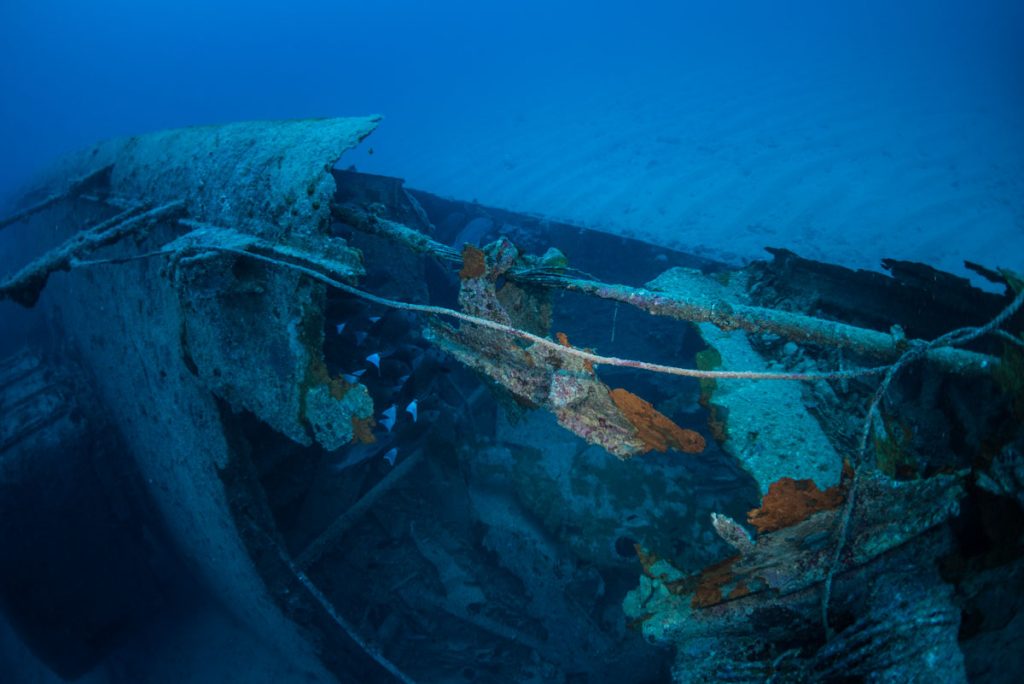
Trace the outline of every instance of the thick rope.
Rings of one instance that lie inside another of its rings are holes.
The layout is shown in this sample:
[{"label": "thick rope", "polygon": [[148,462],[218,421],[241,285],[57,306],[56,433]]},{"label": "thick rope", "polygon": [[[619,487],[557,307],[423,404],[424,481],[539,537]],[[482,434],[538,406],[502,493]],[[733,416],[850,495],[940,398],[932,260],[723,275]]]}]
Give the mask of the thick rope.
[{"label": "thick rope", "polygon": [[333,279],[312,269],[285,261],[239,249],[204,244],[203,250],[226,252],[285,267],[301,272],[323,283],[369,302],[395,309],[455,319],[462,322],[487,328],[529,341],[557,353],[576,357],[594,364],[631,368],[665,374],[696,378],[807,381],[814,381],[849,378],[885,373],[890,366],[882,366],[856,370],[813,373],[802,373],[705,370],[677,367],[636,360],[598,355],[581,349],[564,346],[559,343],[511,326],[443,307],[403,302],[378,296]]}]

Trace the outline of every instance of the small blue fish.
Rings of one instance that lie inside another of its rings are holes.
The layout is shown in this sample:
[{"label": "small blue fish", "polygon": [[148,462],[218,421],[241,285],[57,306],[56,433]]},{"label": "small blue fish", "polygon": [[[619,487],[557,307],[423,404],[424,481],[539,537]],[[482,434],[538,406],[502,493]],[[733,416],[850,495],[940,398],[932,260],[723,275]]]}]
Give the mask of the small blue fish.
[{"label": "small blue fish", "polygon": [[405,384],[408,380],[410,376],[410,375],[406,374],[402,375],[399,379],[399,386],[403,388]]},{"label": "small blue fish", "polygon": [[344,323],[338,323],[336,326],[336,334],[341,335],[344,330],[346,326],[346,323],[342,322]]},{"label": "small blue fish", "polygon": [[357,346],[361,346],[365,341],[368,336],[368,333],[361,331],[355,333],[355,339]]},{"label": "small blue fish", "polygon": [[398,448],[392,448],[384,454],[383,458],[387,461],[390,466],[393,466],[398,453]]},{"label": "small blue fish", "polygon": [[411,415],[414,423],[416,423],[418,418],[418,407],[417,400],[414,399],[406,406],[405,411]]},{"label": "small blue fish", "polygon": [[352,384],[357,382],[365,373],[367,369],[359,369],[348,373],[344,373],[342,376],[347,383]]},{"label": "small blue fish", "polygon": [[379,375],[380,371],[380,357],[379,353],[374,353],[365,358],[366,360],[377,368]]},{"label": "small blue fish", "polygon": [[381,316],[373,316],[368,318],[371,324],[375,324],[381,320]]},{"label": "small blue fish", "polygon": [[397,407],[393,405],[381,413],[385,417],[381,420],[381,424],[385,427],[388,432],[391,432],[396,422]]}]

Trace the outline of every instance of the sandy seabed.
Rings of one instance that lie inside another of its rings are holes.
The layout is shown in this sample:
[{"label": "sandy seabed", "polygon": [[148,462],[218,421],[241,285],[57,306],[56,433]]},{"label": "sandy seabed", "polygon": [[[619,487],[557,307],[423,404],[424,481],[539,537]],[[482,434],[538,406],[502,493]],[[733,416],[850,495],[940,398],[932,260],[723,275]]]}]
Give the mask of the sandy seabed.
[{"label": "sandy seabed", "polygon": [[413,120],[391,116],[367,144],[377,147],[375,157],[354,155],[358,167],[404,176],[410,186],[483,204],[537,213],[737,263],[766,256],[764,246],[782,246],[808,257],[877,271],[883,258],[916,260],[966,276],[963,260],[1024,271],[1024,120],[996,89],[953,93],[938,83],[876,80],[745,74],[707,71],[642,84],[609,79],[567,90],[557,86],[473,93],[420,108]]}]

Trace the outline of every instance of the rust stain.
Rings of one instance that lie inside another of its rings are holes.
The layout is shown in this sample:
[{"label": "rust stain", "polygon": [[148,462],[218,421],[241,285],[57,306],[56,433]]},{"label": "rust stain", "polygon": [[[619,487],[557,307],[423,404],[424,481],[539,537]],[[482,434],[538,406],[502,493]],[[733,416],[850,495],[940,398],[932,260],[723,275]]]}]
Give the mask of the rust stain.
[{"label": "rust stain", "polygon": [[701,453],[706,446],[704,438],[697,432],[679,427],[667,417],[659,412],[648,402],[624,389],[611,390],[610,395],[616,405],[621,412],[637,430],[639,438],[647,448],[664,453],[670,447],[686,453]]},{"label": "rust stain", "polygon": [[[735,578],[731,566],[740,559],[741,555],[737,555],[712,565],[703,571],[698,578],[691,602],[692,608],[706,608],[720,603],[724,601],[723,589]],[[729,593],[729,598],[737,598],[747,593],[745,585],[741,582]],[[742,593],[736,594],[743,587]]]},{"label": "rust stain", "polygon": [[309,364],[307,370],[307,380],[310,386],[325,385],[328,389],[330,396],[336,400],[341,400],[352,386],[339,377],[332,377],[329,372],[322,358],[314,357],[310,358]]},{"label": "rust stain", "polygon": [[842,483],[821,491],[811,479],[796,480],[785,477],[771,484],[767,494],[763,497],[761,507],[748,512],[747,517],[749,523],[761,533],[771,532],[788,527],[803,521],[819,511],[830,510],[840,507],[845,498],[845,490]]},{"label": "rust stain", "polygon": [[345,395],[351,386],[342,379],[340,378],[331,378],[328,384],[330,395],[336,400],[341,400]]},{"label": "rust stain", "polygon": [[708,409],[708,419],[707,423],[713,439],[720,444],[725,442],[728,436],[725,416],[727,410],[716,404],[709,402],[706,406]]},{"label": "rust stain", "polygon": [[370,417],[361,419],[354,416],[351,418],[354,440],[364,444],[372,443],[376,441],[375,437],[372,433],[372,429],[375,424],[373,417]]},{"label": "rust stain", "polygon": [[[559,344],[565,347],[572,348],[567,335],[563,332],[557,332],[555,336]],[[592,362],[585,359],[582,361],[585,370],[589,373],[593,374],[594,372]],[[583,351],[591,352],[593,350],[587,349]]]},{"label": "rust stain", "polygon": [[631,620],[627,621],[626,628],[634,631],[641,631],[643,623],[656,615],[653,613],[645,613]]},{"label": "rust stain", "polygon": [[739,581],[729,593],[727,597],[728,600],[734,600],[750,594],[751,593],[745,581]]},{"label": "rust stain", "polygon": [[634,549],[640,562],[643,574],[648,577],[653,579],[657,579],[650,568],[660,559],[653,553],[647,551],[638,543],[634,543]]},{"label": "rust stain", "polygon": [[484,276],[486,272],[486,261],[484,252],[472,245],[467,243],[464,247],[462,253],[463,265],[459,273],[459,277],[464,280],[478,278]]}]

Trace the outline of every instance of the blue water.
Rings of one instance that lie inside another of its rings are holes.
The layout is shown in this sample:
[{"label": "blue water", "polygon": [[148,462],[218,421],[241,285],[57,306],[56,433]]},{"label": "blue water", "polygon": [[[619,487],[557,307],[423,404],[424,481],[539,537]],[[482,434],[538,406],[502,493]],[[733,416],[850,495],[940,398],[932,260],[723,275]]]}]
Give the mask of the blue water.
[{"label": "blue water", "polygon": [[[37,309],[0,304],[0,428],[26,406],[51,419],[68,452],[31,441],[50,424],[33,423],[12,442],[24,459],[9,473],[0,438],[0,579],[17,576],[24,586],[0,586],[0,682],[56,682],[69,671],[85,684],[179,682],[403,681],[372,662],[376,648],[428,682],[566,682],[672,681],[673,650],[644,638],[644,602],[631,623],[622,605],[646,572],[643,542],[694,574],[731,553],[711,528],[710,512],[743,517],[759,500],[758,484],[722,446],[728,415],[696,381],[597,365],[601,381],[629,389],[708,442],[704,454],[646,453],[622,462],[558,425],[548,410],[528,411],[437,348],[422,335],[425,319],[331,290],[324,298],[323,369],[310,362],[301,392],[324,372],[332,395],[346,374],[371,388],[376,442],[327,450],[294,442],[264,417],[233,404],[235,388],[214,361],[191,358],[187,338],[221,340],[233,364],[264,380],[247,355],[273,351],[287,367],[309,330],[290,319],[280,347],[281,308],[242,310],[266,291],[258,279],[273,271],[238,260],[231,270],[190,281],[150,244],[124,240],[125,260],[55,274]],[[951,316],[994,315],[1008,300],[963,261],[1024,271],[1024,4],[1021,0],[705,1],[288,1],[0,0],[0,218],[55,158],[104,138],[233,121],[382,114],[383,123],[339,165],[407,180],[446,245],[506,229],[540,255],[556,233],[571,265],[607,281],[641,283],[669,266],[730,267],[767,256],[764,247],[784,247],[811,259],[880,272],[885,257],[916,261],[969,278],[990,294],[896,286],[872,278],[792,281],[821,286],[825,305],[778,293],[783,306],[883,330],[899,321],[910,338],[937,338]],[[953,590],[944,655],[957,660],[957,629],[977,682],[1014,682],[1015,643],[1024,633],[1022,453],[1020,358],[988,339],[978,346],[1005,375],[964,377],[909,360],[879,408],[888,436],[869,444],[901,479],[970,471],[945,575],[940,579],[930,554],[891,562],[944,601]],[[693,326],[580,295],[559,293],[549,337],[565,329],[579,349],[672,365],[696,365],[706,344]],[[365,250],[369,275],[358,284],[379,295],[453,306],[462,281],[456,266],[390,251],[355,231],[340,234]],[[779,399],[764,433],[792,433],[785,411],[819,418],[849,458],[879,378],[874,375]],[[419,469],[362,511],[306,579],[268,549],[300,550],[398,466],[423,456]],[[0,278],[39,255],[46,240],[64,239],[93,208],[85,202],[72,213],[41,212],[0,235]],[[764,334],[749,351],[772,371],[809,372],[858,366],[857,356]],[[199,294],[224,286],[208,300],[239,305],[231,325],[202,337],[207,320],[193,309]],[[852,281],[894,295],[875,310],[866,295],[830,312]],[[837,587],[847,604],[871,604],[886,588]],[[217,475],[202,447],[205,434],[232,463]],[[892,590],[893,623],[917,604]],[[226,493],[231,516],[199,521]],[[285,543],[260,537],[265,512]],[[643,240],[628,242],[579,230],[577,225]],[[754,460],[771,448],[749,431]],[[761,614],[766,631],[791,619]],[[780,662],[787,654],[757,652],[750,659]],[[118,624],[90,624],[96,614],[117,616]],[[799,637],[820,646],[815,624]],[[199,546],[223,537],[239,548]],[[312,432],[303,393],[299,417]],[[146,283],[142,297],[121,283]],[[66,623],[66,641],[50,625]],[[933,643],[922,627],[915,643]]]},{"label": "blue water", "polygon": [[883,257],[916,259],[960,273],[962,258],[1020,268],[1024,248],[1024,4],[1010,0],[858,3],[844,8],[821,2],[633,2],[415,3],[68,2],[7,0],[0,9],[0,150],[0,196],[11,193],[56,155],[106,137],[178,126],[234,120],[381,113],[387,120],[368,144],[374,149],[344,160],[364,170],[402,176],[415,187],[510,208],[542,213],[732,260],[758,258],[764,245],[786,245],[806,255],[873,269]]}]

